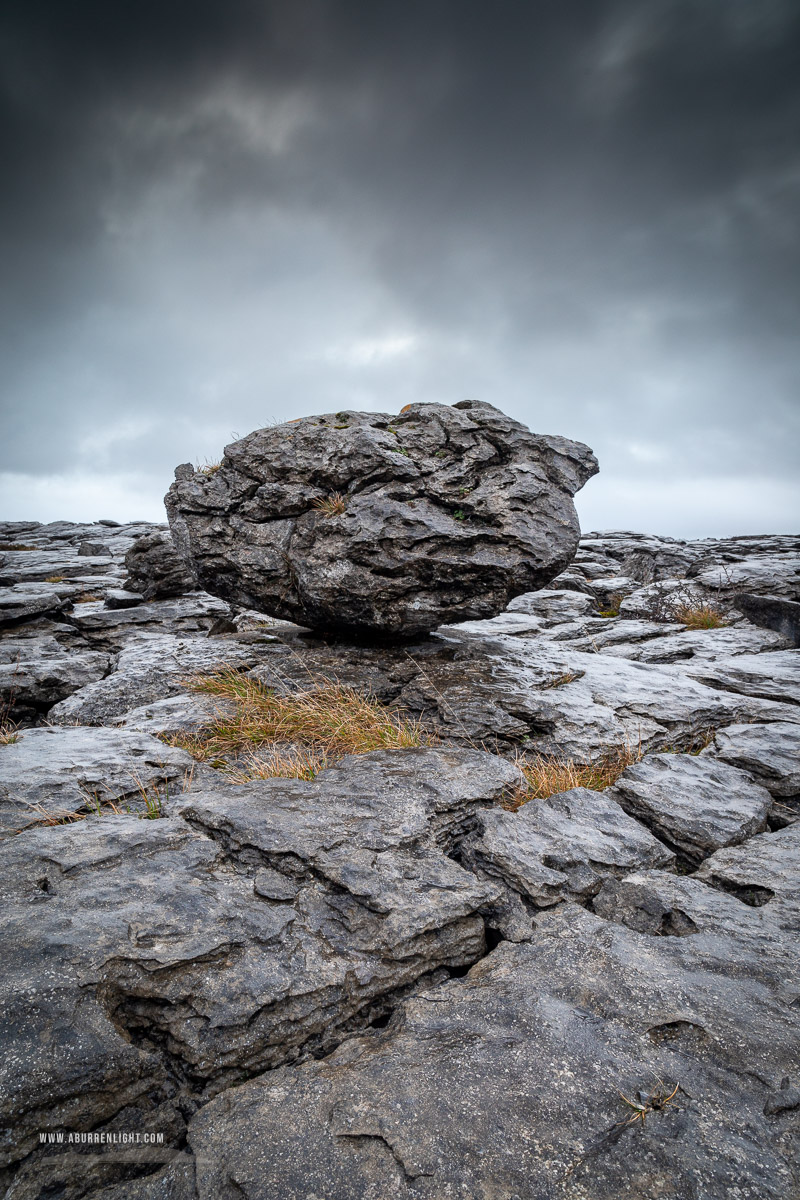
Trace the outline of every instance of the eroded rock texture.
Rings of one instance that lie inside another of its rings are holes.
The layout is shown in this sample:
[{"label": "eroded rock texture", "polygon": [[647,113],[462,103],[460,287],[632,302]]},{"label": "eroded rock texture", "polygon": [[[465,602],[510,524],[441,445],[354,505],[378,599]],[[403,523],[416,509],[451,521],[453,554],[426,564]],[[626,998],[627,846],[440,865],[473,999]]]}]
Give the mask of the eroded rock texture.
[{"label": "eroded rock texture", "polygon": [[[730,1200],[783,1200],[796,1194],[800,1177],[800,773],[800,655],[787,631],[748,621],[736,607],[737,586],[796,604],[799,541],[788,536],[688,543],[628,533],[587,536],[567,570],[547,590],[520,595],[500,615],[448,625],[401,645],[327,639],[195,590],[158,600],[121,590],[125,555],[153,526],[0,524],[0,800],[7,835],[1,845],[0,1103],[7,1200],[351,1200],[496,1200]],[[284,695],[333,679],[413,713],[435,746],[347,758],[310,781],[278,778],[234,785],[223,760],[202,764],[158,738],[167,730],[196,731],[218,715],[216,699],[187,689],[187,677],[226,664]],[[554,755],[584,764],[622,753],[635,761],[607,791],[573,787],[512,811],[524,782],[515,763]],[[40,1142],[40,1135],[163,1135],[160,1146]],[[724,625],[695,630],[683,619],[686,601],[712,606]],[[648,1111],[635,1125],[620,1092]]]},{"label": "eroded rock texture", "polygon": [[[478,911],[497,897],[497,887],[479,880],[447,856],[481,807],[495,803],[519,782],[513,765],[482,751],[386,751],[347,761],[313,781],[275,780],[219,789],[202,784],[171,805],[180,815],[148,822],[126,815],[100,818],[89,824],[26,831],[0,847],[5,939],[2,1034],[6,1048],[2,1102],[6,1162],[35,1147],[40,1127],[91,1128],[140,1097],[194,1101],[259,1072],[337,1045],[355,1018],[366,1028],[399,990],[439,969],[467,967],[485,953],[484,924]],[[113,733],[123,743],[152,743],[142,735]]]},{"label": "eroded rock texture", "polygon": [[[192,1121],[188,1137],[198,1158],[197,1195],[209,1198],[325,1195],[340,1200],[392,1197],[469,1200],[477,1196],[553,1197],[568,1200],[623,1196],[683,1198],[737,1194],[745,1200],[781,1200],[794,1189],[794,1174],[780,1141],[789,1113],[780,1110],[781,1079],[799,1068],[797,1025],[783,997],[774,962],[762,960],[758,941],[726,933],[684,938],[647,936],[568,904],[540,919],[535,942],[502,946],[466,976],[414,997],[382,1037],[352,1041],[322,1063],[281,1071],[215,1099]],[[657,1092],[661,1080],[667,1095],[678,1084],[674,1105],[650,1117],[643,1128],[623,1126],[630,1113],[619,1097]]]},{"label": "eroded rock texture", "polygon": [[140,595],[147,600],[181,595],[197,586],[194,578],[184,559],[177,553],[169,533],[158,531],[138,538],[125,555],[125,564],[129,573],[124,585],[125,590]]},{"label": "eroded rock texture", "polygon": [[203,587],[229,601],[316,628],[409,637],[448,622],[495,615],[515,596],[543,586],[572,560],[580,533],[572,496],[598,468],[587,446],[561,438],[535,435],[488,404],[466,401],[454,406],[412,404],[398,416],[352,412],[310,418],[258,431],[227,447],[220,467],[212,472],[181,467],[166,499],[173,538]]}]

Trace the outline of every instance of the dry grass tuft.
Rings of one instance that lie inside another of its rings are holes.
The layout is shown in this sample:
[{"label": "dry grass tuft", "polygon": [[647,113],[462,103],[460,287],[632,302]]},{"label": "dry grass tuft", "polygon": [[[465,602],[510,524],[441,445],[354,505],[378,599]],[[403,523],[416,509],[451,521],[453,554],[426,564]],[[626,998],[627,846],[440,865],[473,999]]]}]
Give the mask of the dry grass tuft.
[{"label": "dry grass tuft", "polygon": [[75,597],[75,603],[84,603],[97,602],[101,601],[104,597],[90,593],[83,593]]},{"label": "dry grass tuft", "polygon": [[[32,818],[14,832],[19,833],[33,827],[49,827],[74,823],[86,819],[88,813],[82,811],[76,812],[66,809],[47,809],[41,803],[29,805]],[[111,804],[110,809],[114,812],[119,811]]]},{"label": "dry grass tuft", "polygon": [[63,575],[55,574],[45,578],[44,582],[53,583],[63,582],[65,578]]},{"label": "dry grass tuft", "polygon": [[233,783],[245,783],[250,781],[277,778],[296,778],[306,780],[313,780],[319,772],[329,765],[326,753],[313,749],[283,751],[276,749],[267,754],[252,754],[244,757],[239,763],[225,771]]},{"label": "dry grass tuft", "polygon": [[13,693],[10,699],[0,705],[0,746],[12,744],[19,740],[18,727],[16,723],[12,721],[10,716],[14,699]]},{"label": "dry grass tuft", "polygon": [[331,496],[317,499],[313,502],[312,507],[327,517],[342,515],[346,510],[345,498],[338,492],[334,492]]},{"label": "dry grass tuft", "polygon": [[722,611],[713,605],[702,601],[686,601],[674,604],[673,611],[674,620],[685,625],[688,631],[692,631],[712,629],[723,627],[729,623]]},{"label": "dry grass tuft", "polygon": [[0,552],[13,551],[17,552],[22,551],[32,551],[40,549],[41,547],[19,543],[0,544]]},{"label": "dry grass tuft", "polygon": [[586,764],[577,763],[571,759],[561,759],[539,755],[528,758],[519,758],[516,764],[526,778],[527,786],[518,790],[507,802],[506,807],[515,811],[531,800],[544,799],[552,795],[577,788],[586,788],[600,792],[613,785],[626,768],[641,760],[643,751],[640,744],[635,749],[626,743],[610,750],[595,762]]},{"label": "dry grass tuft", "polygon": [[208,477],[216,473],[220,468],[222,464],[221,461],[213,462],[206,460],[202,463],[197,463],[195,466],[195,472]]},{"label": "dry grass tuft", "polygon": [[308,688],[286,695],[280,695],[260,682],[232,668],[224,668],[210,675],[196,675],[185,682],[191,690],[214,697],[226,703],[208,724],[195,733],[177,733],[164,737],[170,744],[181,747],[201,761],[219,762],[222,767],[232,755],[237,761],[226,769],[236,781],[277,777],[313,778],[323,767],[347,754],[361,754],[378,749],[408,748],[429,744],[432,740],[423,733],[419,722],[380,705],[378,701],[336,681],[312,678]]}]

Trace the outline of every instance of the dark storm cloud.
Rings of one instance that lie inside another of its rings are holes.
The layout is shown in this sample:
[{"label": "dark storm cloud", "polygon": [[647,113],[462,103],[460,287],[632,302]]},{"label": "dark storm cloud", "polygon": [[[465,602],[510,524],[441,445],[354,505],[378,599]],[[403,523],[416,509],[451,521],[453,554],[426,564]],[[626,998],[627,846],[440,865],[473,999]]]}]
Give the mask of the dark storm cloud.
[{"label": "dark storm cloud", "polygon": [[216,451],[237,429],[330,406],[393,408],[412,399],[486,398],[536,427],[587,439],[602,458],[596,513],[606,521],[721,532],[732,491],[754,493],[748,511],[785,528],[797,450],[800,211],[800,16],[795,3],[745,0],[548,2],[242,2],[25,3],[7,4],[0,22],[3,297],[5,437],[0,469],[25,475],[137,479],[136,496],[158,496],[175,461]]}]

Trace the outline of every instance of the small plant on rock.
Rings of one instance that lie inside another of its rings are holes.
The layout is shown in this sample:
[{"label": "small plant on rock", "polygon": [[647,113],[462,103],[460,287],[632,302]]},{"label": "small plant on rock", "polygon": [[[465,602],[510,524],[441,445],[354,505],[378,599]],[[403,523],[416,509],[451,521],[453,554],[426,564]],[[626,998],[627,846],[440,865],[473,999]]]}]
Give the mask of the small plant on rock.
[{"label": "small plant on rock", "polygon": [[655,584],[650,594],[646,614],[648,619],[659,622],[684,624],[688,630],[712,629],[726,626],[729,622],[721,608],[707,601],[696,591],[687,585],[670,591],[662,584]]},{"label": "small plant on rock", "polygon": [[620,608],[623,598],[621,594],[615,593],[609,597],[607,605],[599,611],[599,615],[604,618],[613,618],[619,616]]},{"label": "small plant on rock", "polygon": [[15,724],[0,718],[0,746],[10,745],[20,740]]},{"label": "small plant on rock", "polygon": [[622,1100],[632,1112],[627,1119],[618,1123],[619,1125],[626,1126],[634,1124],[639,1120],[644,1127],[647,1115],[656,1114],[674,1106],[673,1101],[679,1089],[677,1082],[671,1092],[667,1093],[667,1087],[659,1080],[660,1086],[647,1094],[637,1090],[632,1101],[620,1091],[618,1092]]},{"label": "small plant on rock", "polygon": [[331,517],[344,514],[346,510],[346,505],[344,497],[339,493],[335,491],[331,496],[317,499],[313,503],[312,507],[327,517]]},{"label": "small plant on rock", "polygon": [[553,676],[540,686],[547,689],[561,687],[578,680],[586,673],[582,671],[569,671],[562,674]]}]

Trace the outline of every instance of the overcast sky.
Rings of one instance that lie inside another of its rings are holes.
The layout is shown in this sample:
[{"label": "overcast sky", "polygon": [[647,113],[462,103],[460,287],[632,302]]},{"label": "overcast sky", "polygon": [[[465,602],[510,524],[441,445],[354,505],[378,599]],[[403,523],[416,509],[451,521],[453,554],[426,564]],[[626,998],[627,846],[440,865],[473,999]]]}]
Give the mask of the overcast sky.
[{"label": "overcast sky", "polygon": [[583,529],[623,527],[691,537],[800,528],[799,442],[800,338],[800,9],[796,0],[54,0],[4,0],[0,17],[1,146],[0,189],[1,384],[0,519],[164,518],[161,501],[177,462],[219,460],[224,444],[264,424],[344,408],[394,412],[410,401],[488,400],[539,432],[564,434],[591,444],[602,469],[577,498]]}]

